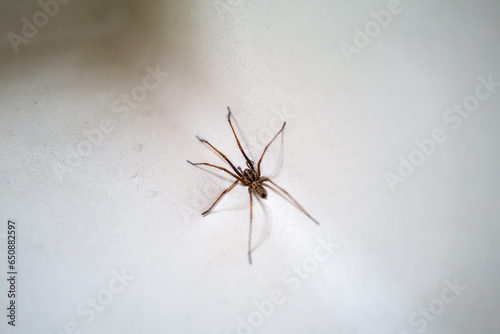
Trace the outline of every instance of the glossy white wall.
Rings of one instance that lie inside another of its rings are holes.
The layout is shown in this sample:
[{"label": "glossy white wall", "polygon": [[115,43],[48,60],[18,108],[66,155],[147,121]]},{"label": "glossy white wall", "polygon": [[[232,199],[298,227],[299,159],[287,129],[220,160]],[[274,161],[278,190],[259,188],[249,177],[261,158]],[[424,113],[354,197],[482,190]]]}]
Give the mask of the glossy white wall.
[{"label": "glossy white wall", "polygon": [[[17,331],[24,333],[203,333],[496,333],[499,329],[498,245],[500,80],[499,6],[494,0],[471,3],[408,1],[314,1],[118,1],[7,2],[0,5],[0,151],[0,240],[2,273],[7,276],[7,220],[17,223]],[[240,185],[227,195],[211,216],[200,216],[232,181],[222,173],[204,171],[188,164],[186,160],[225,164],[194,136],[204,137],[243,168],[244,164],[227,122],[227,105],[231,107],[242,142],[254,161],[283,121],[288,121],[284,133],[266,154],[262,171],[286,189],[322,224],[318,227],[283,198],[271,191],[267,200],[254,201],[253,266],[246,259],[249,215],[247,190]],[[5,311],[9,301],[7,280],[0,282],[0,303]],[[1,332],[14,332],[2,314]]]}]

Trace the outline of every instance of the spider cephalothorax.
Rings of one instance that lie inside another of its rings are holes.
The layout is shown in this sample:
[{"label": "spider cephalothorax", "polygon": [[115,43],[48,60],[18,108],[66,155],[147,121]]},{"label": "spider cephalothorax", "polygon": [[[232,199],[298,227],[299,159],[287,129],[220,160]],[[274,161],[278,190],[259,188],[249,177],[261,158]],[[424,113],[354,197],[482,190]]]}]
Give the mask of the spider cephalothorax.
[{"label": "spider cephalothorax", "polygon": [[209,214],[216,205],[222,198],[226,194],[234,188],[239,181],[244,186],[248,187],[248,190],[250,198],[250,225],[248,249],[248,253],[249,263],[252,264],[251,255],[252,216],[252,193],[263,199],[267,199],[267,192],[264,186],[270,187],[263,182],[269,182],[287,196],[297,207],[301,211],[317,224],[319,225],[319,222],[312,218],[289,193],[268,178],[266,177],[262,177],[260,171],[260,164],[265,153],[270,145],[283,130],[287,122],[284,122],[282,127],[265,148],[259,160],[256,169],[253,161],[248,158],[241,145],[231,122],[231,112],[228,106],[228,121],[234,135],[239,148],[243,155],[246,161],[247,168],[243,171],[241,167],[236,168],[230,160],[226,156],[205,140],[197,137],[202,143],[205,143],[218,153],[231,167],[234,173],[223,167],[207,163],[193,163],[188,160],[189,163],[193,165],[204,165],[216,168],[224,171],[236,179],[236,181],[222,193],[209,209],[202,213],[203,216]]},{"label": "spider cephalothorax", "polygon": [[242,175],[241,182],[244,186],[249,186],[255,194],[261,198],[266,199],[267,197],[267,192],[263,185],[263,180],[255,169],[254,166],[253,161],[247,162],[248,169],[242,170],[239,166],[238,169]]}]

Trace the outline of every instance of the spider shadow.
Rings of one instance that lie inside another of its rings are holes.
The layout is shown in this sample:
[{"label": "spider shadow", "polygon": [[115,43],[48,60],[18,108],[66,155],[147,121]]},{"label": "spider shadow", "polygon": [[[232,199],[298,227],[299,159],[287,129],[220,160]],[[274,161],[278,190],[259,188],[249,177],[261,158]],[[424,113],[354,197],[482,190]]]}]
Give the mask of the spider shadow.
[{"label": "spider shadow", "polygon": [[[211,152],[211,153],[217,157],[220,162],[222,162],[222,166],[227,166],[223,168],[225,168],[231,171],[232,171],[232,168],[220,155],[207,145],[202,145],[207,149]],[[213,172],[209,172],[208,170],[201,168],[202,169],[212,174],[213,175],[220,175]],[[230,161],[232,160],[228,158]],[[226,178],[226,180],[230,180],[228,179]],[[225,152],[220,151],[223,153]],[[233,181],[234,183],[234,180]]]},{"label": "spider shadow", "polygon": [[265,187],[269,189],[274,193],[278,195],[290,204],[295,208],[301,212],[303,211],[292,201],[286,196],[279,191],[275,189],[274,185],[264,184]]},{"label": "spider shadow", "polygon": [[280,173],[283,167],[284,163],[284,131],[283,131],[280,136],[281,138],[280,142],[279,155],[278,163],[276,165],[274,169],[270,175],[269,178],[273,178],[278,176]]},{"label": "spider shadow", "polygon": [[[230,205],[229,207],[225,207],[220,209],[213,208],[215,209],[208,214],[204,216],[207,216],[224,212],[234,212],[243,211],[243,210],[248,208],[247,204],[241,203],[236,203],[232,205]],[[224,195],[223,199],[225,197]],[[221,200],[222,202],[222,197]]]},{"label": "spider shadow", "polygon": [[[272,229],[274,224],[269,218],[268,212],[266,207],[263,202],[259,196],[255,196],[261,207],[263,213],[264,219],[261,232],[256,239],[255,243],[253,243],[251,251],[253,252],[257,249],[263,244],[270,238]],[[275,166],[269,177],[269,178],[273,178],[278,176],[284,164],[284,130],[280,135],[279,157],[278,162]],[[238,132],[240,141],[248,148],[248,143],[243,132],[242,132],[238,122],[234,116],[233,121],[234,125]],[[295,207],[295,204],[286,197],[272,187],[269,187],[273,192],[278,194],[290,203]],[[265,147],[272,139],[274,137],[270,137],[268,142],[261,148],[262,150],[258,157],[260,160],[260,158]],[[271,152],[266,152],[267,155]],[[264,163],[264,157],[262,163]],[[258,160],[253,160],[257,162]],[[254,217],[255,220],[255,214]]]},{"label": "spider shadow", "polygon": [[[273,222],[269,218],[268,212],[266,207],[259,196],[252,194],[257,200],[262,209],[264,220],[262,224],[262,228],[260,233],[252,244],[252,252],[256,250],[270,238],[273,225]],[[282,131],[280,136],[281,137],[277,164],[275,164],[269,178],[274,178],[279,174],[284,164],[284,131]],[[246,139],[236,119],[233,117],[234,126],[239,134],[239,139],[249,151]],[[240,211],[246,207],[243,205],[238,205],[231,208],[225,208],[221,210],[212,210],[209,214],[215,214],[224,211]],[[196,166],[212,175],[224,180],[234,182],[234,180],[220,175],[214,172],[198,166]],[[275,193],[278,194],[294,206],[296,207],[294,203],[281,193],[268,184],[264,184]],[[220,155],[211,150],[211,152],[217,156],[220,160],[224,162],[226,166],[229,165]],[[262,148],[262,153],[274,136],[274,134]],[[265,155],[268,156],[270,152],[268,150]],[[262,155],[261,152],[258,157],[260,159]],[[253,225],[255,222],[255,215],[253,215],[254,220]],[[220,200],[221,200],[225,197],[226,193]],[[264,166],[265,165],[264,158],[263,159]]]},{"label": "spider shadow", "polygon": [[[281,138],[280,142],[278,163],[275,166],[271,174],[269,174],[269,178],[278,176],[284,164],[284,131],[282,131],[279,137]],[[258,160],[255,160],[255,156],[252,153],[254,152],[249,152],[249,146],[244,134],[241,129],[237,120],[234,116],[232,118],[233,122],[233,126],[235,127],[235,131],[239,134],[239,140],[247,150],[246,154],[252,156],[254,162],[258,162]],[[232,167],[217,153],[208,146],[207,145],[203,145],[213,154],[229,169]],[[265,147],[270,142],[273,137],[271,137],[268,142],[265,143],[261,151],[258,156],[259,160]],[[204,170],[214,175],[219,175],[202,168]],[[268,156],[270,152],[266,152],[266,156]],[[235,164],[236,167],[240,166],[239,164]],[[264,157],[262,161],[264,163]],[[245,166],[244,164],[241,166]]]},{"label": "spider shadow", "polygon": [[[236,118],[233,112],[233,124],[237,131],[239,135],[239,139],[243,147],[247,149],[247,155],[251,155],[255,164],[259,161],[255,159],[254,152],[249,152],[249,148],[253,146],[248,146],[248,141],[246,140],[244,132],[242,131]],[[274,174],[269,177],[274,177],[278,175],[281,170],[283,166],[284,160],[284,132],[283,130],[279,137],[281,138],[280,144],[279,155],[279,159],[278,163],[275,167],[273,172]],[[271,140],[275,133],[273,133],[272,137],[265,143],[261,149],[260,153],[258,155],[259,160],[265,147]],[[270,153],[266,152],[266,156]],[[276,132],[280,130],[277,128]]]},{"label": "spider shadow", "polygon": [[[274,225],[272,221],[273,220],[269,220],[269,216],[266,207],[262,201],[261,198],[255,195],[252,195],[257,201],[262,209],[263,214],[264,218],[262,222],[262,228],[260,232],[255,239],[253,237],[252,247],[251,249],[252,253],[256,250],[262,245],[270,238],[272,229]],[[229,208],[225,208],[220,210],[214,210],[208,214],[211,215],[223,212],[232,212],[241,211],[248,208],[248,206],[244,204],[239,205],[235,205]],[[256,218],[255,211],[255,205],[252,209],[254,210],[253,215],[253,227],[255,227]],[[247,216],[247,223],[249,223]]]},{"label": "spider shadow", "polygon": [[256,239],[255,243],[252,246],[252,253],[263,244],[270,238],[272,229],[274,225],[272,221],[273,220],[269,220],[269,216],[267,212],[266,207],[262,202],[261,198],[257,196],[255,196],[262,209],[264,220],[262,224],[262,228],[261,232]]},{"label": "spider shadow", "polygon": [[235,179],[231,179],[227,177],[224,175],[218,174],[215,172],[199,166],[193,166],[200,169],[207,173],[209,173],[211,176],[216,177],[219,179],[227,181],[232,183],[233,181],[234,183]]},{"label": "spider shadow", "polygon": [[236,129],[234,130],[240,135],[239,138],[240,142],[242,145],[243,149],[247,148],[247,155],[253,155],[251,151],[250,153],[248,147],[249,149],[248,143],[243,132],[242,132],[238,122],[234,116],[234,114],[232,114],[233,116],[233,125]]}]

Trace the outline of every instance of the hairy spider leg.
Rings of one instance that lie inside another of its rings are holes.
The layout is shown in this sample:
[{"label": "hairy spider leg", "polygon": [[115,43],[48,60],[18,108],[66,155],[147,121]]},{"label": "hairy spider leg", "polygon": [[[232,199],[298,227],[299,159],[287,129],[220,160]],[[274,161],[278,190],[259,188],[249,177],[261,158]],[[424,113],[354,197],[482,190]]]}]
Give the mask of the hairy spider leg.
[{"label": "hairy spider leg", "polygon": [[271,180],[269,178],[265,177],[261,179],[263,183],[264,182],[267,181],[271,183],[289,197],[290,200],[305,214],[313,221],[317,224],[319,225],[319,222],[310,215],[288,192]]},{"label": "hairy spider leg", "polygon": [[240,180],[236,180],[231,186],[224,190],[214,203],[212,205],[209,209],[202,213],[202,216],[205,216],[209,214],[222,198],[225,195],[233,189]]},{"label": "hairy spider leg", "polygon": [[187,162],[195,166],[200,165],[205,165],[222,170],[229,174],[235,178],[239,181],[241,180],[241,178],[228,170],[225,168],[211,164],[207,163],[194,163],[187,160]]},{"label": "hairy spider leg", "polygon": [[227,107],[228,111],[228,121],[229,123],[236,140],[238,146],[240,150],[245,158],[247,162],[247,167],[248,165],[252,166],[248,168],[253,169],[253,162],[250,160],[244,151],[236,134],[230,119],[231,113],[229,106]]},{"label": "hairy spider leg", "polygon": [[242,173],[241,175],[240,173],[232,163],[223,153],[218,150],[211,144],[206,140],[204,139],[199,138],[201,137],[196,136],[199,141],[207,144],[219,154],[225,161],[229,163],[229,164],[236,173],[238,176],[242,177]]},{"label": "hairy spider leg", "polygon": [[252,228],[252,219],[253,207],[253,203],[252,192],[251,187],[248,188],[250,199],[250,218],[249,233],[248,250],[248,254],[249,264],[252,265],[251,252],[251,246]]},{"label": "hairy spider leg", "polygon": [[286,124],[286,122],[284,122],[282,127],[265,148],[258,162],[257,171],[257,172],[260,177],[260,165],[264,155],[266,152],[268,148],[271,144],[276,138],[283,130]]}]

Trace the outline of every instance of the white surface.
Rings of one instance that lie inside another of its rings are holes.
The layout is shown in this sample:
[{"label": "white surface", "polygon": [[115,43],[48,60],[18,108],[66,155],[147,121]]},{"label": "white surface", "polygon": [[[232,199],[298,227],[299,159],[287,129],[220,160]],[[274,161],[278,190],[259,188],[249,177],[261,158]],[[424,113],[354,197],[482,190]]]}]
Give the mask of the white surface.
[{"label": "white surface", "polygon": [[[18,333],[61,333],[74,322],[81,333],[237,333],[240,320],[258,310],[254,304],[270,298],[276,289],[282,292],[284,301],[252,331],[256,333],[409,333],[430,333],[498,333],[500,329],[499,245],[499,126],[500,86],[456,131],[442,118],[447,109],[474,93],[480,76],[500,81],[499,56],[500,7],[495,0],[461,4],[450,1],[401,1],[401,12],[348,63],[339,46],[343,42],[353,44],[354,29],[374,20],[369,11],[387,8],[389,1],[315,1],[220,1],[68,3],[16,54],[5,35],[12,31],[19,33],[23,16],[32,17],[39,5],[2,4],[1,42],[0,95],[1,156],[0,231],[2,273],[6,273],[5,226],[9,218],[18,224]],[[230,182],[229,178],[215,176],[186,164],[186,160],[223,163],[194,137],[198,135],[209,140],[234,161],[243,165],[226,120],[226,105],[231,106],[239,129],[256,160],[269,136],[281,123],[280,112],[289,115],[284,137],[273,144],[264,161],[264,173],[270,174],[322,223],[318,227],[274,192],[261,204],[254,200],[254,265],[249,267],[246,256],[248,229],[248,193],[241,185],[225,197],[214,213],[203,219],[200,215]],[[385,179],[384,173],[397,170],[400,155],[406,157],[437,128],[443,129],[447,139],[392,192]],[[113,110],[113,101],[130,92],[156,67],[170,75],[122,120]],[[98,128],[102,119],[111,119],[115,127],[80,163],[56,174],[53,164],[60,163],[86,138],[83,132]],[[305,280],[290,272],[315,255],[319,237],[340,244]],[[437,308],[447,283],[456,280],[467,288],[440,314],[427,323],[418,313],[430,304]],[[121,270],[133,277],[90,322],[85,302],[119,286],[112,277]],[[4,278],[0,282],[0,303],[5,311],[7,286]],[[13,333],[2,310],[0,332]]]}]

